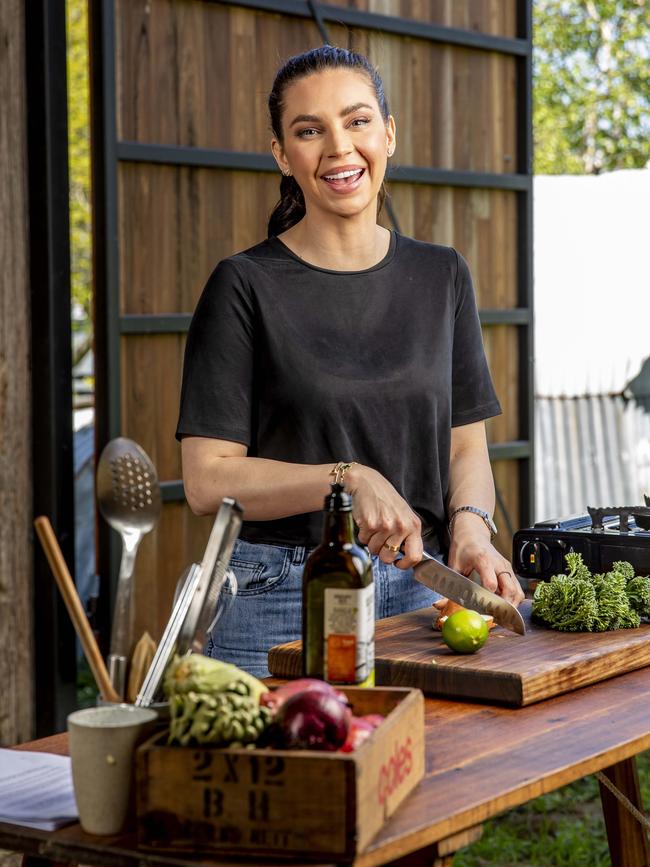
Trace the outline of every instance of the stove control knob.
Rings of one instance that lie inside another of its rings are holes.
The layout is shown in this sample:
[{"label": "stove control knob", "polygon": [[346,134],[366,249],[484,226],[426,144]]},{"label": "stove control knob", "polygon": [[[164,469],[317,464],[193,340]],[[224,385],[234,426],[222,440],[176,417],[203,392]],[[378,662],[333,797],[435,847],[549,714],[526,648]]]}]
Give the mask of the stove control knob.
[{"label": "stove control knob", "polygon": [[552,561],[552,554],[548,547],[544,542],[538,541],[530,541],[523,544],[520,554],[524,573],[535,575],[539,575],[544,573],[551,567]]}]

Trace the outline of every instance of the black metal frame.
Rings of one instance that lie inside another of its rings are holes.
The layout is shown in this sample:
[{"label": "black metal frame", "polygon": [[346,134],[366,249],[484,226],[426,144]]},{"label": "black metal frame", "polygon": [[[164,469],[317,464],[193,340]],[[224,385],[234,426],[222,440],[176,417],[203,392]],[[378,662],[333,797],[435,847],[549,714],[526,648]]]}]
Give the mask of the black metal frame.
[{"label": "black metal frame", "polygon": [[[119,317],[119,330],[121,335],[168,334],[172,333],[179,334],[187,334],[193,314],[185,313],[173,314],[127,314]],[[513,308],[480,309],[479,314],[481,324],[485,326],[500,325],[513,325],[528,326],[531,321],[531,314],[529,309],[517,307]]]},{"label": "black metal frame", "polygon": [[533,238],[533,198],[532,183],[533,167],[532,74],[532,0],[517,0],[517,23],[518,35],[529,47],[529,51],[517,59],[517,171],[530,179],[528,189],[519,193],[517,204],[518,248],[517,271],[518,299],[519,307],[530,312],[528,327],[519,329],[519,435],[530,443],[529,453],[519,475],[519,496],[523,527],[532,524],[534,513],[534,337]]},{"label": "black metal frame", "polygon": [[[188,167],[203,167],[220,169],[278,173],[277,164],[270,154],[179,146],[119,141],[116,148],[117,160],[128,162],[141,162]],[[443,169],[415,166],[391,165],[387,174],[387,180],[391,182],[471,188],[497,189],[529,192],[532,180],[525,174],[483,172]]]},{"label": "black metal frame", "polygon": [[[49,516],[70,571],[74,576],[74,489],[70,269],[65,0],[36,0],[25,5],[28,153],[29,251],[31,298],[33,514]],[[33,542],[34,699],[36,736],[43,736],[65,729],[66,714],[76,706],[76,644],[74,631],[39,543]]]},{"label": "black metal frame", "polygon": [[[518,264],[517,268],[518,308],[480,311],[481,323],[486,326],[505,324],[519,326],[519,393],[521,441],[490,445],[491,460],[522,460],[520,476],[520,505],[523,524],[533,521],[533,396],[532,229],[532,0],[517,0],[517,38],[507,38],[305,0],[203,0],[224,5],[313,19],[324,41],[329,41],[325,21],[382,32],[509,55],[515,59],[517,72],[517,173],[498,173],[463,171],[411,166],[393,166],[388,177],[392,183],[412,183],[455,187],[511,190],[517,194],[518,234]],[[99,236],[107,241],[103,260],[97,259],[96,287],[109,302],[101,312],[106,327],[97,349],[104,349],[109,362],[106,371],[98,371],[98,388],[103,381],[108,388],[108,404],[98,427],[99,445],[120,434],[119,345],[121,335],[183,333],[189,325],[190,314],[120,316],[117,309],[118,287],[117,200],[116,168],[118,162],[139,162],[262,172],[278,171],[270,154],[118,141],[115,121],[113,12],[111,0],[91,0],[91,18],[97,22],[93,39],[94,91],[101,95],[98,113],[101,128],[94,136],[94,186]],[[163,482],[163,501],[170,502],[184,498],[181,480]],[[113,543],[110,560],[101,562],[102,574],[117,574],[117,549]]]},{"label": "black metal frame", "polygon": [[[96,394],[106,394],[106,402],[95,401],[95,454],[97,459],[103,446],[111,439],[120,435],[120,381],[119,264],[117,190],[117,138],[115,92],[115,44],[113,0],[89,0],[89,33],[90,55],[92,171],[93,265],[95,316],[95,372]],[[102,650],[106,653],[116,589],[120,553],[118,536],[111,531],[105,521],[99,521],[97,527],[97,564],[99,576],[110,576],[110,581],[101,581],[96,614],[96,622]]]}]

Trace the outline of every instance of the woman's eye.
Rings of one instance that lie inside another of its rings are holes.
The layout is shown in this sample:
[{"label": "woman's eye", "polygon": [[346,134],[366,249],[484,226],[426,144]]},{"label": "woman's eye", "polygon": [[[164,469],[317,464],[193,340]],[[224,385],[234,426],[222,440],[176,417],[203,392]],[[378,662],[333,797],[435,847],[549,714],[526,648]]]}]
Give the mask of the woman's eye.
[{"label": "woman's eye", "polygon": [[297,134],[298,137],[304,137],[302,138],[312,137],[318,133],[318,130],[311,128],[305,128],[307,129],[300,130]]},{"label": "woman's eye", "polygon": [[351,126],[361,126],[366,125],[370,123],[370,118],[367,118],[363,117],[361,118],[355,118],[352,122]]}]

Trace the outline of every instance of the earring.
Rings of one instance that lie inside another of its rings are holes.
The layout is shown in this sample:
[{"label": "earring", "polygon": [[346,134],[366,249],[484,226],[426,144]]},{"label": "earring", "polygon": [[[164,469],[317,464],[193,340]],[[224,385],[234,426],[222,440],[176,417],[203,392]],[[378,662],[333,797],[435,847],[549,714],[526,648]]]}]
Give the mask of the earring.
[{"label": "earring", "polygon": [[292,175],[292,173],[290,169],[285,170],[287,171],[283,170],[282,171],[283,176],[287,177],[291,177]]},{"label": "earring", "polygon": [[388,157],[392,157],[394,150],[392,147],[389,147],[387,151],[387,153]]}]

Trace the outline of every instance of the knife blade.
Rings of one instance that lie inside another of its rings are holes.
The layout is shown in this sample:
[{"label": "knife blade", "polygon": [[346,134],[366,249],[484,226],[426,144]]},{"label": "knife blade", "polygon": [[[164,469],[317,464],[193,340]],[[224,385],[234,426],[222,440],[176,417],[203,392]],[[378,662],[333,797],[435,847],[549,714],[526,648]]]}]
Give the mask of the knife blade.
[{"label": "knife blade", "polygon": [[526,630],[522,616],[515,606],[463,575],[450,568],[425,553],[423,560],[414,567],[414,577],[422,584],[463,606],[492,616],[497,624],[523,636]]}]

